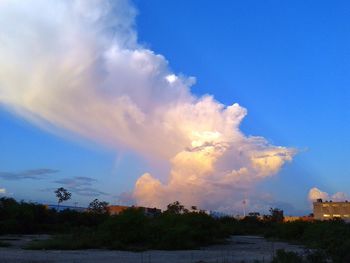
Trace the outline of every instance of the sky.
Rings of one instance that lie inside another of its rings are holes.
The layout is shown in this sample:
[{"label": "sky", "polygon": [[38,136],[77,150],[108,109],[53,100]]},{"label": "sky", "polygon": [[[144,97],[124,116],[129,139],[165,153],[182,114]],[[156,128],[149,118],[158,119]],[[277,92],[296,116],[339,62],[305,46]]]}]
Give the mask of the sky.
[{"label": "sky", "polygon": [[[215,210],[241,212],[242,199],[247,199],[247,209],[266,211],[269,206],[281,207],[289,214],[301,214],[310,212],[309,196],[316,191],[324,197],[349,195],[350,166],[346,159],[350,154],[350,93],[349,89],[350,47],[350,4],[345,1],[305,1],[200,1],[171,1],[151,0],[119,1],[111,10],[94,2],[89,6],[78,6],[74,11],[84,11],[81,20],[75,21],[64,0],[56,20],[51,19],[52,6],[44,1],[33,1],[33,5],[7,7],[6,0],[2,0],[8,15],[4,16],[0,28],[0,56],[6,57],[0,64],[0,193],[17,199],[55,203],[54,189],[63,186],[72,192],[72,199],[67,204],[77,203],[84,206],[96,197],[114,204],[135,202],[145,205],[165,206],[159,200],[164,199],[169,202],[176,199]],[[84,73],[76,73],[77,91],[71,92],[62,85],[79,65],[89,65]],[[114,113],[124,111],[143,125],[133,127],[128,120],[122,123]],[[90,64],[91,54],[108,54],[99,61]],[[44,13],[38,21],[26,20],[32,14],[37,14],[38,10]],[[61,45],[49,41],[47,37],[69,40]],[[95,16],[103,16],[106,9],[110,13],[95,23]],[[52,31],[48,33],[42,23],[48,21]],[[98,30],[88,33],[88,21]],[[103,92],[95,87],[104,82]],[[28,101],[33,95],[38,100]],[[140,74],[150,67],[152,71]],[[211,193],[204,197],[202,191]]]}]

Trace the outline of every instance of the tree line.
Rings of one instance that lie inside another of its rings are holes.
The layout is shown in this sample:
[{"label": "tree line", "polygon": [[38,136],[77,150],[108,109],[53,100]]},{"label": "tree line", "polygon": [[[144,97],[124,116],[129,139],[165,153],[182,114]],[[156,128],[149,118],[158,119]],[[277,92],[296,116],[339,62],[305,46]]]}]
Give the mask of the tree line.
[{"label": "tree line", "polygon": [[[322,262],[320,258],[331,258],[333,262],[340,263],[350,262],[350,225],[341,220],[303,222],[305,221],[283,222],[283,211],[278,209],[271,209],[270,214],[260,219],[256,216],[248,216],[239,220],[232,217],[214,218],[193,206],[189,210],[179,202],[175,202],[168,205],[166,210],[153,216],[148,216],[143,209],[134,207],[127,209],[116,215],[109,215],[106,208],[108,203],[100,201],[96,199],[91,202],[88,210],[81,212],[67,209],[60,211],[38,204],[27,202],[17,202],[14,198],[2,197],[0,201],[0,234],[51,234],[52,238],[45,241],[38,241],[30,244],[28,248],[35,249],[76,249],[99,248],[130,250],[163,249],[192,249],[211,244],[225,242],[230,235],[259,235],[274,239],[283,240],[305,245],[321,253],[312,256],[317,260],[308,262]],[[280,253],[280,257],[290,258],[298,256]],[[297,261],[284,261],[288,262],[299,262]]]}]

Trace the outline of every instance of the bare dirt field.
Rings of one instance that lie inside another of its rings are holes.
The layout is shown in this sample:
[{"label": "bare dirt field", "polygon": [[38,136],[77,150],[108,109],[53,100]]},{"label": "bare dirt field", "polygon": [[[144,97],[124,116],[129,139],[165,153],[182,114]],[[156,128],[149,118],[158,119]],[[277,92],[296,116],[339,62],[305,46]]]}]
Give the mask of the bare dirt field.
[{"label": "bare dirt field", "polygon": [[24,250],[21,247],[31,240],[48,238],[48,236],[42,235],[28,235],[24,236],[1,236],[0,240],[11,244],[11,246],[6,248],[0,248],[0,263],[44,263],[42,262],[72,263],[85,262],[83,263],[102,262],[125,263],[198,263],[200,262],[213,263],[255,262],[253,260],[258,260],[262,262],[270,262],[274,254],[277,249],[283,249],[300,253],[304,251],[303,247],[281,242],[273,242],[257,236],[232,236],[227,244],[206,247],[199,250],[169,251],[162,251],[154,250],[142,252],[113,251],[107,250],[78,250],[72,251],[50,250]]}]

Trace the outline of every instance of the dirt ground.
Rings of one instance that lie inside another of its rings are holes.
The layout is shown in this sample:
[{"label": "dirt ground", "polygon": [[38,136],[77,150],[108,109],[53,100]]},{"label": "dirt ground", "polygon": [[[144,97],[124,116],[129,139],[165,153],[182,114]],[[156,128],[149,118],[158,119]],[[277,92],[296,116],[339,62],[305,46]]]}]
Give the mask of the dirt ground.
[{"label": "dirt ground", "polygon": [[49,238],[45,235],[27,235],[23,236],[4,236],[0,237],[0,241],[6,242],[12,245],[6,248],[0,248],[0,263],[41,263],[45,262],[66,263],[75,263],[82,262],[86,263],[99,262],[128,263],[218,263],[253,262],[258,259],[262,262],[270,262],[273,255],[277,249],[283,249],[300,253],[304,251],[303,247],[281,242],[273,242],[257,236],[234,236],[230,238],[228,244],[211,246],[196,250],[172,251],[161,251],[155,250],[143,252],[109,251],[111,250],[78,250],[74,251],[46,250],[37,251],[33,250],[23,250],[21,247],[32,240]]}]

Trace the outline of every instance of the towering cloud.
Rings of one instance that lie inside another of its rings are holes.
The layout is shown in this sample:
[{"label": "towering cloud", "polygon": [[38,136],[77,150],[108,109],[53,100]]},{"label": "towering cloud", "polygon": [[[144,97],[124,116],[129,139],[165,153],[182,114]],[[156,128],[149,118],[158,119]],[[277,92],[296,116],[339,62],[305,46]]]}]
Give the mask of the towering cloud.
[{"label": "towering cloud", "polygon": [[164,162],[170,162],[171,168],[168,175],[160,175],[158,179],[147,172],[137,180],[133,194],[140,205],[162,206],[174,200],[203,207],[229,209],[234,205],[234,200],[242,199],[242,192],[250,190],[258,180],[277,173],[286,161],[291,161],[295,151],[289,148],[274,146],[261,137],[247,137],[240,131],[239,126],[247,111],[237,104],[226,106],[218,102],[211,96],[195,97],[189,90],[195,79],[177,75],[169,69],[168,63],[164,57],[138,44],[134,21],[136,10],[127,0],[110,1],[84,0],[0,0],[0,102],[13,112],[42,127],[54,131],[67,131],[119,150],[125,148],[133,150],[146,158],[150,156]]}]

